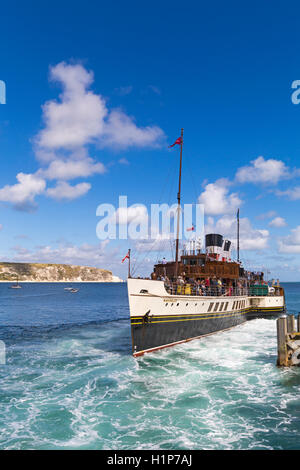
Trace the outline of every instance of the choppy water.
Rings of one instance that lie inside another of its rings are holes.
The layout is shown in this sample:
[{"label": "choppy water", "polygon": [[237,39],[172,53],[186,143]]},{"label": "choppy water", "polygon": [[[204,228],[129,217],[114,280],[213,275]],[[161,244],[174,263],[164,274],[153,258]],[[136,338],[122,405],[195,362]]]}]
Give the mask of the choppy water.
[{"label": "choppy water", "polygon": [[[6,365],[0,365],[0,448],[11,449],[261,449],[300,449],[300,368],[280,369],[275,366],[277,353],[275,320],[254,320],[231,330],[135,359],[131,355],[131,344],[126,284],[82,284],[77,294],[66,293],[61,284],[25,284],[22,289],[15,291],[0,283],[0,339],[6,343]],[[285,284],[289,313],[297,313],[300,309],[300,284]]]}]

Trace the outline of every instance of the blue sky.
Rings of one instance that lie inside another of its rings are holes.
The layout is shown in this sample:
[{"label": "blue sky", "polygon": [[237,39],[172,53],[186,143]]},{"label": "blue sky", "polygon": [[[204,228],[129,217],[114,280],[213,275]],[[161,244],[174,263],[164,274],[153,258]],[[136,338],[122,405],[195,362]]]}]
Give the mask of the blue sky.
[{"label": "blue sky", "polygon": [[128,195],[128,205],[176,201],[176,186],[167,175],[177,172],[178,149],[168,150],[184,126],[183,203],[200,202],[205,204],[207,229],[222,231],[228,238],[234,238],[236,208],[241,207],[241,257],[251,267],[265,267],[271,271],[270,276],[292,281],[300,280],[300,223],[299,216],[300,186],[300,106],[292,103],[292,82],[300,78],[300,53],[299,4],[295,2],[187,2],[85,2],[60,0],[60,2],[13,1],[1,8],[0,53],[0,80],[5,81],[7,89],[6,104],[0,106],[0,259],[19,261],[64,262],[111,268],[115,274],[125,277],[127,267],[120,262],[130,245],[139,261],[141,273],[151,272],[151,263],[160,255],[148,253],[133,242],[120,241],[100,242],[96,235],[96,207],[102,203],[118,204],[118,195]]}]

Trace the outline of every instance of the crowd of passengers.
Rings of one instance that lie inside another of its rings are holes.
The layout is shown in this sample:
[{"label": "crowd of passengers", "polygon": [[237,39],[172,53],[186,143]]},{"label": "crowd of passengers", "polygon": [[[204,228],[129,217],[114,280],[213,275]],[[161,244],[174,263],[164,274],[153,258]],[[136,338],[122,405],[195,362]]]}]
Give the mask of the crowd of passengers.
[{"label": "crowd of passengers", "polygon": [[235,281],[217,278],[216,276],[211,278],[207,277],[206,279],[191,279],[178,276],[177,281],[172,281],[166,276],[162,276],[157,279],[165,282],[165,286],[168,292],[174,294],[183,294],[204,296],[217,295],[224,295],[228,296],[235,295],[242,295],[247,294],[249,287],[256,285],[266,285],[267,283],[263,281],[254,281],[250,282],[246,280],[239,280]]}]

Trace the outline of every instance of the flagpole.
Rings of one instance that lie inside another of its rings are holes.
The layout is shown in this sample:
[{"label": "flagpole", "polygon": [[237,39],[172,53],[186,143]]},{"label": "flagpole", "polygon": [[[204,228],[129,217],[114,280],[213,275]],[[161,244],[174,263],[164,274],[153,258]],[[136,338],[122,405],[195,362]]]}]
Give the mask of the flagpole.
[{"label": "flagpole", "polygon": [[240,245],[239,241],[240,235],[240,227],[239,214],[239,210],[238,208],[237,215],[237,260],[239,263],[240,259]]},{"label": "flagpole", "polygon": [[184,129],[182,127],[181,132],[181,139],[180,158],[179,179],[179,184],[177,198],[178,203],[177,214],[177,224],[176,245],[175,266],[175,278],[177,278],[178,274],[178,260],[179,242],[179,238],[180,218],[180,212],[181,192],[181,184],[182,164],[182,160],[183,140],[183,133]]},{"label": "flagpole", "polygon": [[128,249],[128,278],[131,278],[131,274],[130,263],[131,253],[131,249]]}]

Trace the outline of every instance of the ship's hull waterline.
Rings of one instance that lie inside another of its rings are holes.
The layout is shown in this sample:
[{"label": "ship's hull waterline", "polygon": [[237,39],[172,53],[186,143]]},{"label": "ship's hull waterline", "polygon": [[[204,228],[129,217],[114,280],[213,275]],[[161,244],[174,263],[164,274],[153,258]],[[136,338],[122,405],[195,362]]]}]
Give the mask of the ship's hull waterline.
[{"label": "ship's hull waterline", "polygon": [[252,297],[246,296],[207,296],[173,295],[168,294],[162,281],[157,281],[138,279],[128,279],[128,289],[130,312],[133,356],[139,356],[150,352],[168,347],[232,328],[245,322],[249,318],[269,315],[278,315],[285,311],[284,296]]}]

